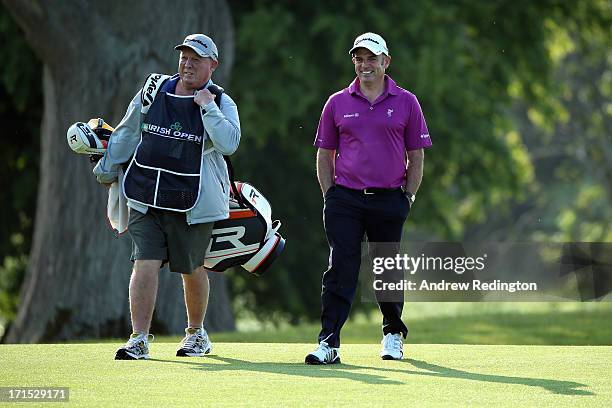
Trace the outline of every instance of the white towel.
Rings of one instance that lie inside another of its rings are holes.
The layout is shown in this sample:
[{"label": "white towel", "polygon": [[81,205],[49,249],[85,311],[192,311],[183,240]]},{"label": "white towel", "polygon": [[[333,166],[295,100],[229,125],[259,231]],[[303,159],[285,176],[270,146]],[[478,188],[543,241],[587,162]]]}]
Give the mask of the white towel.
[{"label": "white towel", "polygon": [[108,191],[107,215],[108,221],[115,234],[120,235],[127,231],[129,215],[129,211],[126,198],[122,191],[123,178],[124,176],[123,169],[120,169],[117,180],[111,184],[111,186]]}]

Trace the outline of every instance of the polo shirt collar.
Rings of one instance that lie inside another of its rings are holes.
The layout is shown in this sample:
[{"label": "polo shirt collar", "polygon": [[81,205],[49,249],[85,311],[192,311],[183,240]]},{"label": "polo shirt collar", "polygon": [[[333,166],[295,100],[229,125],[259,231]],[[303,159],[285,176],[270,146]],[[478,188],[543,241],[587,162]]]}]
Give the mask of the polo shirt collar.
[{"label": "polo shirt collar", "polygon": [[[399,90],[394,80],[385,73],[384,79],[385,83],[385,88],[381,97],[385,97],[387,94],[394,95],[399,95]],[[358,77],[356,77],[349,86],[348,90],[350,94],[363,96],[363,95],[360,89],[360,81]]]},{"label": "polo shirt collar", "polygon": [[399,95],[399,89],[394,80],[387,75],[385,73],[386,86],[386,90],[389,94],[394,95]]}]

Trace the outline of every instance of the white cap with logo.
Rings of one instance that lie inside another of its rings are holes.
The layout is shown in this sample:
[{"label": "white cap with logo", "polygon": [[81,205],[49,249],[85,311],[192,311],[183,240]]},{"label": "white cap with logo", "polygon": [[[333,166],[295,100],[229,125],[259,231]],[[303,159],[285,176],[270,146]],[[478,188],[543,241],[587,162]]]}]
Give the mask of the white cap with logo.
[{"label": "white cap with logo", "polygon": [[179,50],[185,47],[189,48],[196,52],[199,56],[203,57],[207,57],[211,58],[216,61],[218,60],[218,52],[217,47],[211,38],[203,34],[191,34],[186,37],[182,43],[177,45],[174,49]]},{"label": "white cap with logo", "polygon": [[384,54],[390,56],[389,51],[385,41],[380,35],[374,33],[368,32],[358,36],[355,40],[352,48],[350,49],[349,54],[352,55],[356,49],[361,48],[365,48],[369,50],[376,55]]}]

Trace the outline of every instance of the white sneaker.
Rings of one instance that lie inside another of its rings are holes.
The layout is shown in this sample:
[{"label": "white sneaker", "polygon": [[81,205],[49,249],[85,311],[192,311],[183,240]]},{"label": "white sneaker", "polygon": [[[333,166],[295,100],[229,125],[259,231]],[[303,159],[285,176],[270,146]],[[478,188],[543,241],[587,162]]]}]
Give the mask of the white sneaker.
[{"label": "white sneaker", "polygon": [[176,356],[183,357],[200,357],[210,353],[212,350],[212,344],[210,341],[206,331],[202,328],[185,328],[185,335],[177,351]]},{"label": "white sneaker", "polygon": [[149,341],[153,341],[154,337],[152,334],[133,333],[123,347],[118,349],[115,356],[115,360],[128,360],[149,359],[149,350],[148,345]]},{"label": "white sneaker", "polygon": [[382,348],[380,355],[383,360],[401,360],[403,357],[403,344],[402,335],[398,333],[394,334],[388,333],[383,338],[381,342]]},{"label": "white sneaker", "polygon": [[334,348],[330,347],[325,341],[322,341],[316,350],[309,354],[305,358],[305,363],[313,365],[332,364],[336,364],[341,362],[339,352],[339,348]]}]

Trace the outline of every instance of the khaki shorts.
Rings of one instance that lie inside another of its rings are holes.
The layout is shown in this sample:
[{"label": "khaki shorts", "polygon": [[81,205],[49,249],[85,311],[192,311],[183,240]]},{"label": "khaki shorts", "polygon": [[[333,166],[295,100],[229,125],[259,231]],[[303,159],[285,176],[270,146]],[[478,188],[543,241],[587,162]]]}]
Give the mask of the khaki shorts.
[{"label": "khaki shorts", "polygon": [[188,225],[186,221],[186,214],[178,212],[149,208],[146,214],[130,208],[128,230],[132,240],[132,249],[131,260],[161,260],[163,265],[168,262],[170,271],[185,274],[189,274],[198,267],[203,265],[206,252],[211,236],[213,223],[208,223]]}]

